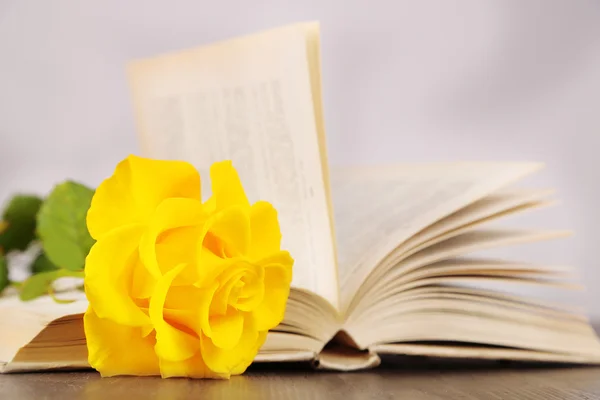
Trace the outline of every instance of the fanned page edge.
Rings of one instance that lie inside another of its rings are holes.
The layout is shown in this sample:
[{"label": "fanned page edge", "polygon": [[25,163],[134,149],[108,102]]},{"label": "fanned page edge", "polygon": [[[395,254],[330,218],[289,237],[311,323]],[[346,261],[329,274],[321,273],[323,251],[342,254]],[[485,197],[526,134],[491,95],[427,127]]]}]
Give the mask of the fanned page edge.
[{"label": "fanned page edge", "polygon": [[448,169],[452,167],[477,170],[479,168],[486,167],[491,169],[495,168],[494,180],[490,184],[490,179],[481,178],[482,182],[475,185],[465,197],[455,199],[454,203],[445,207],[442,211],[437,211],[436,215],[422,216],[426,220],[419,223],[418,227],[406,232],[399,231],[391,235],[391,238],[381,245],[378,249],[374,249],[365,260],[362,260],[362,267],[353,266],[352,279],[345,283],[341,278],[339,282],[340,287],[339,291],[342,299],[341,314],[347,318],[361,286],[376,270],[385,258],[397,248],[424,229],[447,216],[499,190],[509,186],[542,169],[546,164],[534,162],[463,162],[408,163],[385,165],[350,166],[339,166],[332,170],[332,174],[343,179],[353,177],[373,179],[377,177],[391,180],[398,176],[407,175],[413,169],[425,174]]},{"label": "fanned page edge", "polygon": [[[529,202],[523,201],[519,207],[516,203],[503,204],[504,208],[496,208],[488,202],[487,210],[472,213],[475,217],[466,218],[464,214],[460,216],[462,212],[478,202],[472,204],[454,213],[439,220],[420,231],[390,253],[383,264],[387,265],[392,264],[404,263],[406,258],[412,256],[416,253],[425,251],[429,248],[447,240],[465,233],[477,230],[479,226],[487,224],[505,217],[532,211],[548,204],[539,197],[538,201]],[[364,300],[369,300],[364,298],[369,292],[368,284],[377,279],[377,271],[373,271],[369,278],[364,281],[357,294]],[[351,319],[356,308],[356,303],[351,312],[345,320]],[[481,200],[493,199],[494,195],[490,195]],[[547,191],[533,191],[529,193],[547,193]],[[382,271],[379,275],[392,273],[390,271]],[[529,195],[520,199],[530,199]]]},{"label": "fanned page edge", "polygon": [[[590,361],[594,363],[598,361],[595,355],[585,357],[581,354],[554,353],[550,351],[538,351],[516,348],[507,348],[504,352],[494,350],[489,353],[490,358],[505,358],[509,359],[512,357],[517,360],[521,359],[525,361],[540,361],[571,362],[585,362]],[[456,356],[460,358],[484,358],[481,352],[485,345],[478,347],[474,344],[469,351],[459,351],[463,347],[455,346],[445,346],[449,349],[459,349],[451,353],[447,352],[432,353],[432,356],[439,356],[446,354],[447,357]],[[531,163],[529,171],[522,171],[522,173],[518,173],[510,179],[505,180],[502,185],[481,197],[482,198],[493,193],[501,188],[517,181],[532,173],[543,166],[543,164]],[[370,345],[363,343],[369,351],[377,351],[378,346],[386,346],[384,345]],[[439,220],[445,218],[445,215],[426,225],[420,230],[417,233]],[[428,350],[427,346],[411,347],[413,349]],[[570,234],[573,232],[567,231],[562,231],[561,236]],[[468,206],[471,202],[452,212],[457,211]],[[379,349],[385,351],[386,347],[379,347]],[[346,333],[351,335],[351,332]]]}]

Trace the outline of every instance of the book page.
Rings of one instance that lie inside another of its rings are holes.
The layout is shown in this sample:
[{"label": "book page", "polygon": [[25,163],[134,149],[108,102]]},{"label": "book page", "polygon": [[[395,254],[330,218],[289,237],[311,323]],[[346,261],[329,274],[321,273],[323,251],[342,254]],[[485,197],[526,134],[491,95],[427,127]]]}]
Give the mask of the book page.
[{"label": "book page", "polygon": [[600,343],[594,331],[587,321],[578,321],[574,319],[545,316],[522,310],[505,308],[490,304],[481,303],[473,300],[469,301],[446,299],[413,302],[410,309],[400,316],[390,317],[379,325],[379,331],[365,332],[365,336],[361,338],[366,343],[437,342],[456,342],[509,347],[582,356],[594,356],[595,360],[600,360]]},{"label": "book page", "polygon": [[451,235],[457,231],[492,221],[510,215],[544,207],[554,204],[554,201],[547,199],[548,195],[553,194],[551,190],[539,190],[511,189],[501,190],[483,198],[437,221],[414,235],[401,246],[394,250],[394,253],[404,253],[424,246],[428,246],[431,241],[441,237]]},{"label": "book page", "polygon": [[347,309],[348,314],[360,303],[367,301],[372,301],[372,294],[378,290],[377,286],[382,279],[389,283],[390,278],[406,274],[406,259],[423,252],[427,252],[431,249],[437,249],[436,244],[475,230],[481,225],[492,222],[506,216],[527,211],[551,204],[550,202],[541,200],[547,191],[504,190],[485,197],[441,219],[422,230],[395,248],[379,263],[377,269],[370,274],[367,279],[362,281],[360,287],[355,293]]},{"label": "book page", "polygon": [[[11,329],[0,329],[0,373],[49,370],[58,368],[63,369],[89,369],[83,325],[83,314],[89,305],[83,292],[68,292],[59,294],[61,299],[75,300],[67,304],[56,303],[50,296],[43,296],[27,302],[22,301],[14,294],[0,298],[0,325]],[[266,341],[255,358],[255,362],[266,362],[312,360],[337,331],[339,327],[335,319],[336,311],[323,299],[311,293],[306,293],[293,289],[289,301],[284,320],[279,326],[269,332]],[[329,315],[324,314],[324,310],[329,310]]]},{"label": "book page", "polygon": [[332,186],[337,238],[340,285],[343,306],[344,310],[357,289],[383,258],[413,235],[442,218],[482,198],[496,190],[534,171],[541,166],[531,163],[437,163],[433,164],[409,164],[390,167],[373,167],[349,168],[332,170]]},{"label": "book page", "polygon": [[[210,166],[215,161],[230,159],[238,171],[250,201],[267,200],[278,210],[283,237],[282,248],[289,250],[295,260],[292,286],[318,294],[337,307],[338,303],[338,289],[332,228],[330,218],[325,162],[326,158],[321,152],[322,115],[315,116],[314,90],[320,89],[320,77],[312,77],[310,71],[315,69],[315,34],[318,24],[298,24],[207,46],[132,62],[128,68],[137,126],[144,155],[155,158],[185,160],[194,164],[205,178]],[[210,186],[205,182],[202,187],[205,197]],[[308,47],[307,31],[314,33]]]},{"label": "book page", "polygon": [[87,308],[87,301],[83,292],[70,293],[66,298],[77,301],[67,304],[58,304],[50,296],[44,296],[27,302],[20,300],[18,296],[12,295],[0,297],[0,327],[4,327],[0,331],[0,363],[10,362],[20,349],[27,344],[41,332],[43,328],[54,320],[63,317],[83,313]]},{"label": "book page", "polygon": [[414,271],[427,269],[432,264],[456,257],[460,257],[487,249],[498,248],[508,246],[543,241],[563,237],[568,233],[560,231],[548,231],[497,229],[481,229],[468,231],[441,241],[423,249],[398,262],[395,267],[378,279],[373,279],[369,276],[368,285],[361,286],[361,294],[353,304],[346,318],[345,326],[350,332],[355,323],[361,324],[362,316],[374,313],[375,307],[383,306],[385,301],[390,300],[404,290],[410,289],[410,285],[417,284],[411,280]]}]

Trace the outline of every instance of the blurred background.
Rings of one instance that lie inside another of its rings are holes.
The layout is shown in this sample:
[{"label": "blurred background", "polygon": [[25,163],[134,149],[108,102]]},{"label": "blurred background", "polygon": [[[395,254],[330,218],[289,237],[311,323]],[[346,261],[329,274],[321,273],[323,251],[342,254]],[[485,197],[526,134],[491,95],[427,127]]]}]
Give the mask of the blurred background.
[{"label": "blurred background", "polygon": [[355,1],[343,0],[263,1],[141,0],[67,1],[0,0],[0,203],[16,192],[48,193],[55,183],[71,178],[95,187],[125,155],[139,152],[124,69],[127,60],[199,45],[298,21],[319,20],[321,27],[324,104],[330,160],[333,164],[409,161],[480,160],[543,161],[547,168],[526,182],[532,185],[557,188],[558,206],[519,218],[519,225],[574,229],[575,237],[560,241],[513,249],[510,254],[552,263],[578,266],[588,290],[574,297],[588,308],[593,318],[600,319],[600,33],[600,1],[501,0],[425,1]]}]

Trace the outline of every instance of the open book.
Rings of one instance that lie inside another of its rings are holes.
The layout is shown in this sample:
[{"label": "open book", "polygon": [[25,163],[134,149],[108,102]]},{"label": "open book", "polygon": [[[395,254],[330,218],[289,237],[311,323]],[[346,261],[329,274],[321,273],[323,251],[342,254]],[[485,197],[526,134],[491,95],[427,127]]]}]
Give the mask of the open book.
[{"label": "open book", "polygon": [[[311,361],[318,368],[352,370],[377,366],[382,354],[591,363],[600,362],[600,343],[583,312],[544,302],[509,291],[514,285],[570,286],[571,270],[472,255],[494,247],[559,238],[568,233],[491,227],[490,223],[502,217],[539,208],[552,203],[548,190],[515,188],[512,184],[542,167],[535,163],[470,162],[341,168],[329,171],[321,96],[319,29],[318,23],[301,23],[194,49],[132,62],[128,69],[136,121],[144,157],[190,160],[205,177],[212,162],[230,158],[240,174],[250,200],[266,199],[279,211],[284,247],[296,258],[291,292],[284,320],[269,336],[255,361]],[[87,367],[81,314],[86,307],[85,298],[68,305],[57,305],[45,297],[26,304],[14,299],[0,300],[0,358],[5,372],[37,369]]]}]

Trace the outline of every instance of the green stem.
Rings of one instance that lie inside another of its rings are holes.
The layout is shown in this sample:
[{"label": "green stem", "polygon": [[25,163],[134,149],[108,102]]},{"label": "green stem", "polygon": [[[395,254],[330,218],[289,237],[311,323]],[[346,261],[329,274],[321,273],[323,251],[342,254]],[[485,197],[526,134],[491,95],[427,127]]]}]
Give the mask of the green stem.
[{"label": "green stem", "polygon": [[67,304],[72,303],[76,300],[66,299],[58,299],[60,298],[56,297],[56,293],[52,287],[51,285],[48,290],[48,293],[51,298],[57,303],[62,304]]}]

